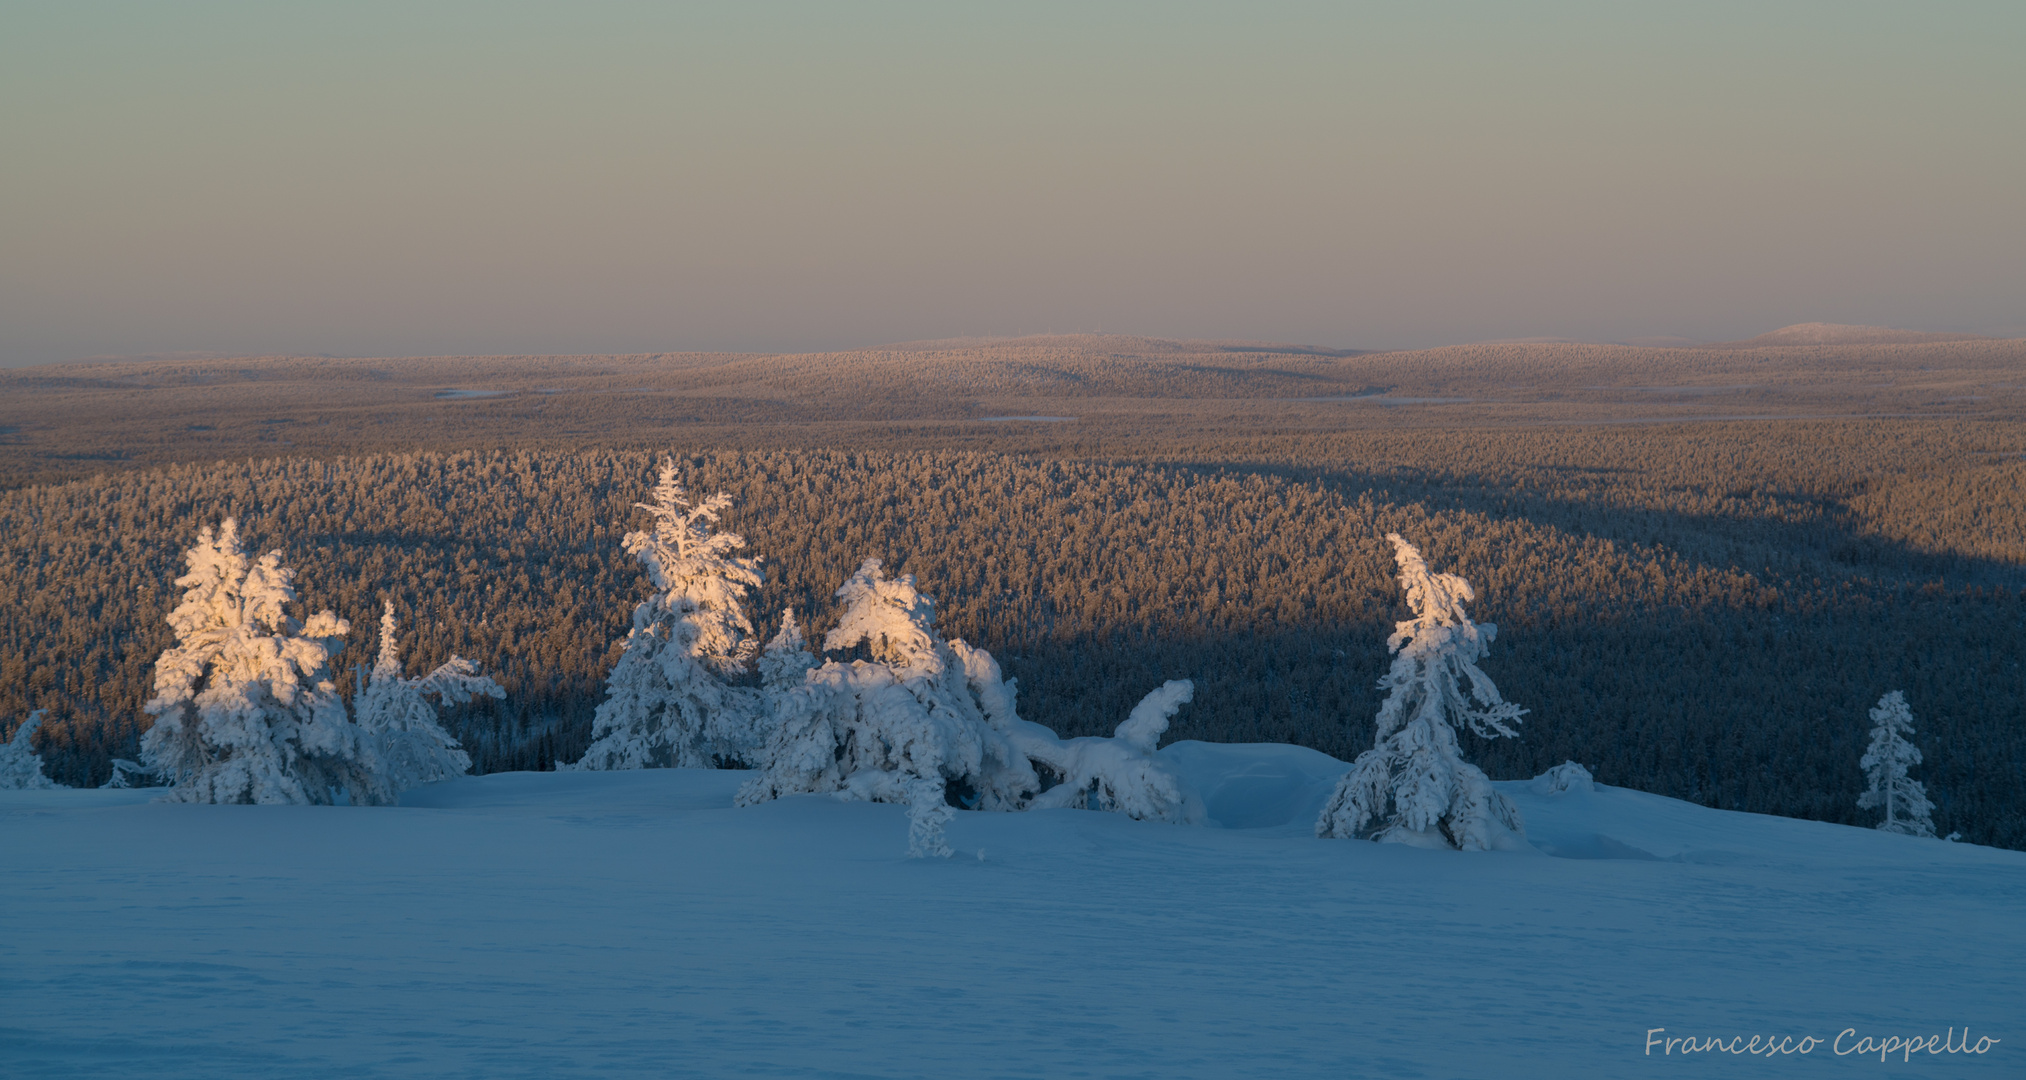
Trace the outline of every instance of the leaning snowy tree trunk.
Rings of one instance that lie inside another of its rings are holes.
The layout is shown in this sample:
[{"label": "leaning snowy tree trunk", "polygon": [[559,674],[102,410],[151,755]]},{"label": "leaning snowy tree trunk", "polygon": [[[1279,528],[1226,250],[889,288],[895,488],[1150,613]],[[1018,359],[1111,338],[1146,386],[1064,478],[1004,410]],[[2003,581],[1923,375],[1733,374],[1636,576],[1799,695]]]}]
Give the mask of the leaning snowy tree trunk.
[{"label": "leaning snowy tree trunk", "polygon": [[1389,692],[1378,713],[1375,747],[1361,755],[1341,781],[1315,826],[1318,837],[1350,837],[1467,850],[1489,850],[1523,843],[1523,828],[1516,806],[1495,790],[1481,770],[1463,759],[1454,729],[1465,725],[1482,737],[1517,737],[1513,725],[1526,710],[1502,700],[1493,681],[1476,666],[1496,634],[1495,625],[1472,623],[1462,603],[1475,597],[1469,583],[1456,575],[1431,573],[1417,549],[1396,534],[1390,534],[1402,585],[1416,618],[1398,623],[1387,644],[1395,659],[1379,686]]}]

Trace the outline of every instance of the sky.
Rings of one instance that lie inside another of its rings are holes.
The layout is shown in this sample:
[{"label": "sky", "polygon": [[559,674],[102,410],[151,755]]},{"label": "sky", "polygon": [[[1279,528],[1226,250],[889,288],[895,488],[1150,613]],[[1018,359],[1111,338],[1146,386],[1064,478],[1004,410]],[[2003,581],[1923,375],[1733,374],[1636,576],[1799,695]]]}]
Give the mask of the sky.
[{"label": "sky", "polygon": [[1388,349],[1525,337],[1737,339],[1805,320],[2026,336],[2026,3],[1829,2],[1117,3],[665,3],[256,3],[15,0],[0,18],[0,366],[176,352],[358,355],[827,350],[950,336],[1104,332]]}]

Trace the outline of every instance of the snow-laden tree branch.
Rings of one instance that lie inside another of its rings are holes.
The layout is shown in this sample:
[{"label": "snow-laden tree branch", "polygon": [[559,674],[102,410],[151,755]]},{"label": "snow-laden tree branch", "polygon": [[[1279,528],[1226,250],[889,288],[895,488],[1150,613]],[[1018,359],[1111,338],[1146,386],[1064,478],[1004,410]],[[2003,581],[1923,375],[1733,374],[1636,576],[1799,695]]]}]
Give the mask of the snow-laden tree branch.
[{"label": "snow-laden tree branch", "polygon": [[721,492],[695,504],[679,482],[673,462],[664,462],[650,502],[635,505],[652,515],[650,528],[625,535],[623,548],[646,565],[655,593],[635,607],[624,650],[607,678],[608,697],[594,715],[593,742],[575,768],[598,770],[668,766],[699,767],[750,760],[764,741],[762,704],[757,693],[727,680],[745,671],[757,647],[754,629],[743,608],[744,595],[763,581],[758,561],[733,554],[746,544],[739,534],[714,531],[713,525],[732,500]]},{"label": "snow-laden tree branch", "polygon": [[1476,597],[1469,583],[1457,575],[1432,573],[1416,548],[1397,534],[1390,534],[1402,587],[1415,618],[1400,622],[1386,643],[1395,660],[1378,685],[1389,692],[1379,711],[1374,749],[1362,753],[1342,781],[1316,824],[1318,837],[1354,837],[1478,851],[1517,844],[1522,827],[1517,810],[1460,751],[1455,730],[1464,726],[1482,737],[1513,737],[1524,709],[1504,701],[1490,678],[1476,666],[1496,634],[1496,625],[1471,622],[1463,603]]},{"label": "snow-laden tree branch", "polygon": [[1877,828],[1883,831],[1928,838],[1936,836],[1931,817],[1933,807],[1922,783],[1909,777],[1908,770],[1922,761],[1921,752],[1904,738],[1913,734],[1912,713],[1901,691],[1884,694],[1868,715],[1874,723],[1870,745],[1859,763],[1867,777],[1867,788],[1857,802],[1861,809],[1884,808],[1885,816]]}]

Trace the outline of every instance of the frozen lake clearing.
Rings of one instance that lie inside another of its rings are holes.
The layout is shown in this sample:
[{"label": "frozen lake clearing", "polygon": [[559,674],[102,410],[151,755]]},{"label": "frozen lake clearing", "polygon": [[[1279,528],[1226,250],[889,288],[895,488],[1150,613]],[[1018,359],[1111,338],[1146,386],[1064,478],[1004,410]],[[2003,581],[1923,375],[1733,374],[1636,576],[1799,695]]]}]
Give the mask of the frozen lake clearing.
[{"label": "frozen lake clearing", "polygon": [[[959,814],[949,828],[954,860],[907,860],[904,808],[805,796],[734,810],[740,772],[508,773],[431,785],[391,808],[150,805],[148,791],[0,791],[0,1072],[10,1077],[747,1076],[1127,1077],[2026,1076],[2026,854],[1699,807],[1619,788],[1541,795],[1523,781],[1499,785],[1521,807],[1535,852],[1463,853],[1310,838],[1312,821],[1343,763],[1297,747],[1181,742],[1161,751],[1224,827],[1173,827],[1080,810]],[[1811,1052],[1770,1058],[1645,1046],[1653,1028],[1666,1037],[1818,1037]],[[1860,1038],[1960,1035],[1967,1025],[1986,1053],[1846,1053]]]}]

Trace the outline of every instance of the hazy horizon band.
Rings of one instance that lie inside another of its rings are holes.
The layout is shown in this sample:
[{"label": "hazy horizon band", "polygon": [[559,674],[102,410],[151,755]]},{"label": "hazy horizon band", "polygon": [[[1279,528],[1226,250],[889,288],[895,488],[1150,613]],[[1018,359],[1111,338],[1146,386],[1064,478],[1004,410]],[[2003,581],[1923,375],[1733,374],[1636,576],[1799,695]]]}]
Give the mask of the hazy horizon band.
[{"label": "hazy horizon band", "polygon": [[1975,2],[1926,11],[1885,3],[1706,4],[1683,10],[1590,3],[1367,5],[760,3],[721,8],[635,4],[252,5],[20,4],[0,15],[0,185],[0,366],[173,352],[366,356],[818,351],[946,337],[1103,332],[1384,350],[1503,338],[1735,340],[1805,321],[2026,336],[2026,79],[2026,5]]}]

